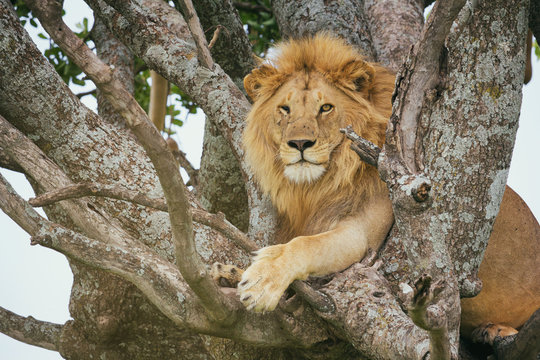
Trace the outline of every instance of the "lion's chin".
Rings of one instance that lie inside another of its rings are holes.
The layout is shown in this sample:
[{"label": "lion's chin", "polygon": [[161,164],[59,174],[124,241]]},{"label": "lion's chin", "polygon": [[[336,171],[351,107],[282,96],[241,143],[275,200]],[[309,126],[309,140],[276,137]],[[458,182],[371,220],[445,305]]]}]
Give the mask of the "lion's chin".
[{"label": "lion's chin", "polygon": [[290,180],[296,183],[310,183],[315,181],[322,176],[326,169],[323,165],[312,164],[304,161],[301,162],[285,166],[284,175]]}]

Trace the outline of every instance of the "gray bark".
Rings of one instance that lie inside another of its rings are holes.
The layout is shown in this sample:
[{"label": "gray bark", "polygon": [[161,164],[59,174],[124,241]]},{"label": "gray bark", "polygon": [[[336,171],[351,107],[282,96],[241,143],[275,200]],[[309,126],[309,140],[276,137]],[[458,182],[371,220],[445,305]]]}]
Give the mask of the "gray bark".
[{"label": "gray bark", "polygon": [[[99,198],[64,201],[54,206],[51,219],[63,226],[41,219],[1,180],[0,206],[40,243],[70,256],[75,279],[70,308],[74,320],[64,324],[57,347],[65,358],[105,357],[114,359],[207,358],[318,358],[421,359],[428,356],[429,340],[427,333],[414,325],[395,299],[399,282],[413,282],[425,271],[435,279],[446,278],[448,287],[441,305],[448,320],[453,356],[457,354],[457,324],[459,295],[472,295],[479,289],[474,280],[503,191],[517,124],[524,64],[523,44],[528,20],[525,1],[482,3],[467,20],[452,30],[437,71],[441,80],[427,91],[417,123],[413,151],[418,151],[419,172],[405,173],[403,163],[389,142],[379,161],[383,177],[389,175],[397,224],[382,252],[383,268],[354,265],[318,289],[335,303],[337,311],[319,314],[295,297],[289,300],[285,308],[269,314],[258,315],[234,308],[235,324],[214,323],[176,268],[169,219],[164,213],[115,200]],[[153,168],[140,146],[130,137],[83,106],[41,56],[10,11],[7,0],[0,0],[0,114],[6,118],[0,129],[0,151],[5,163],[16,163],[43,192],[78,182],[103,182],[158,197],[163,195]],[[229,147],[247,187],[251,238],[263,245],[270,242],[275,225],[271,205],[259,193],[244,162],[240,138],[248,103],[224,64],[208,71],[198,63],[194,46],[180,16],[163,2],[140,2],[87,0],[110,31],[136,55],[188,93],[202,107],[214,129],[218,128]],[[274,2],[274,11],[284,35],[294,37],[329,28],[363,48],[366,56],[397,68],[400,60],[389,60],[407,52],[421,26],[420,4],[408,2],[409,17],[399,15],[396,24],[410,23],[401,43],[381,29],[391,25],[391,18],[372,2],[309,2]],[[220,233],[205,226],[195,225],[197,253],[208,265],[215,261],[246,265],[248,256],[231,245]],[[398,183],[398,175],[428,180],[433,187],[428,201],[420,205],[411,200],[410,188]],[[398,82],[402,92],[414,83],[414,62],[409,61]],[[209,158],[218,159],[208,147]],[[394,116],[393,127],[400,125]],[[220,341],[215,336],[232,338]]]},{"label": "gray bark", "polygon": [[296,1],[278,0],[273,2],[273,11],[276,17],[282,36],[286,37],[298,38],[304,36],[311,36],[321,31],[329,31],[345,39],[350,43],[358,46],[362,51],[366,58],[372,61],[376,61],[376,54],[373,44],[372,37],[368,27],[369,20],[364,10],[364,1],[360,0],[332,1],[315,0],[305,1]]}]

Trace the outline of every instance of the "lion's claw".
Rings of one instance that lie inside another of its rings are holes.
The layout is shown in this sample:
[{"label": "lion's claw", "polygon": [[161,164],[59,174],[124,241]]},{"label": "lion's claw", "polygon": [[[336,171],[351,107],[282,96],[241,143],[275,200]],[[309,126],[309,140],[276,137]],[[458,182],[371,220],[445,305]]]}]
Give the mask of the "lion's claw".
[{"label": "lion's claw", "polygon": [[289,285],[294,279],[294,275],[291,270],[292,267],[285,260],[283,254],[283,245],[277,245],[261,249],[257,254],[252,265],[243,273],[242,280],[238,286],[238,292],[240,296],[240,300],[248,310],[253,310],[258,312],[271,311],[275,309],[281,297]]}]

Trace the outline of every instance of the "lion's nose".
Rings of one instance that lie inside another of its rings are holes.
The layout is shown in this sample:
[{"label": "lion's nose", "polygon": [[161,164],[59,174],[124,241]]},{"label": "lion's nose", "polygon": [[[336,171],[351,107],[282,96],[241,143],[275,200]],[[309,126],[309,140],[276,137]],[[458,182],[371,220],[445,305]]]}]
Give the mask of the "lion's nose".
[{"label": "lion's nose", "polygon": [[287,142],[287,144],[291,147],[295,148],[301,152],[308,148],[313,146],[314,145],[316,141],[306,140],[292,140]]}]

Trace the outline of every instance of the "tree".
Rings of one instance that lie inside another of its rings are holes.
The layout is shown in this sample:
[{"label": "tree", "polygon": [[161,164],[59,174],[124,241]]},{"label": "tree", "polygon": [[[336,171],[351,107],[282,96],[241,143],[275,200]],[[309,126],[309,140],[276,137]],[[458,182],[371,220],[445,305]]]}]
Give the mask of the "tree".
[{"label": "tree", "polygon": [[[379,170],[391,190],[397,224],[380,255],[384,265],[357,264],[335,277],[316,291],[301,282],[292,286],[303,300],[295,298],[278,311],[264,314],[247,313],[232,294],[219,289],[209,276],[206,266],[216,261],[246,266],[249,262],[248,252],[270,243],[276,226],[272,206],[251,180],[240,143],[244,117],[250,106],[242,90],[241,80],[255,65],[249,39],[232,1],[198,1],[195,5],[198,19],[189,1],[178,1],[173,8],[163,1],[87,0],[98,20],[92,32],[100,59],[61,21],[61,2],[30,0],[25,2],[60,48],[98,86],[99,116],[85,108],[34,46],[6,0],[0,0],[0,165],[24,173],[47,201],[48,220],[41,217],[2,180],[0,184],[0,207],[32,236],[32,241],[67,255],[75,275],[70,308],[74,320],[62,325],[39,322],[2,311],[3,331],[24,341],[59,351],[66,358],[322,358],[424,358],[430,350],[433,359],[438,351],[458,357],[459,296],[473,296],[481,289],[475,276],[503,193],[517,126],[524,69],[524,46],[528,23],[529,1],[443,2],[437,4],[424,28],[424,1],[344,1],[272,2],[272,9],[282,37],[297,37],[329,29],[361,48],[368,58],[399,71],[394,107],[383,155],[378,157]],[[207,117],[205,151],[195,191],[188,191],[180,176],[177,162],[133,95],[133,57],[166,78],[203,109]],[[397,301],[400,283],[414,284],[421,277],[425,286],[444,278],[435,318],[422,318],[427,332],[416,326]],[[259,55],[276,37],[268,4],[256,2],[236,4],[237,8],[257,7],[267,26],[257,28],[256,16],[243,13]],[[210,53],[207,44],[219,26],[223,27]],[[431,194],[449,194],[453,196],[420,196],[431,188]],[[539,12],[537,1],[532,2],[531,15]],[[466,206],[468,219],[456,216]],[[530,27],[538,35],[538,24],[531,20]]]}]

